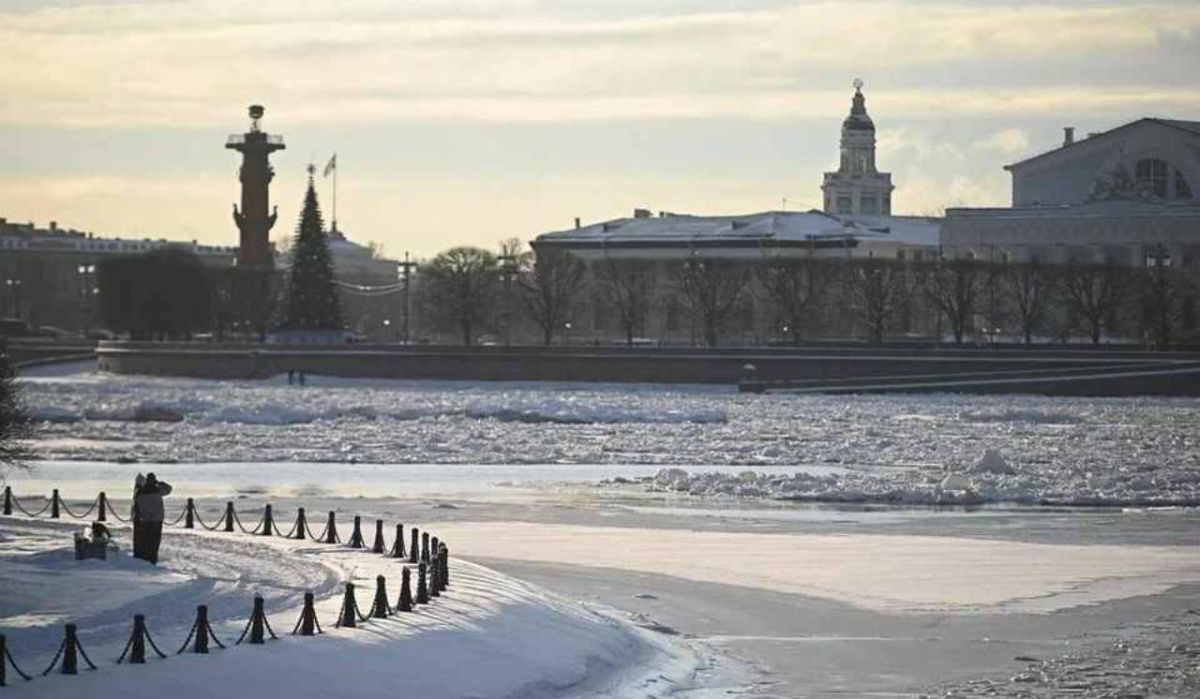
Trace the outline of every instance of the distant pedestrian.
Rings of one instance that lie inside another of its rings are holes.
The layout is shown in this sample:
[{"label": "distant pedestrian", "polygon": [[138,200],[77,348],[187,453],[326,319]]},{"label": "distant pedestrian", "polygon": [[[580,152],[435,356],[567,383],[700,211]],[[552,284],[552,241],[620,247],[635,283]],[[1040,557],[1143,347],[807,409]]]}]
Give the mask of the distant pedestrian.
[{"label": "distant pedestrian", "polygon": [[159,547],[161,542],[164,514],[163,497],[171,493],[173,487],[166,482],[158,481],[154,473],[150,473],[145,476],[139,474],[136,479],[135,492],[132,511],[134,548],[134,557],[157,564]]}]

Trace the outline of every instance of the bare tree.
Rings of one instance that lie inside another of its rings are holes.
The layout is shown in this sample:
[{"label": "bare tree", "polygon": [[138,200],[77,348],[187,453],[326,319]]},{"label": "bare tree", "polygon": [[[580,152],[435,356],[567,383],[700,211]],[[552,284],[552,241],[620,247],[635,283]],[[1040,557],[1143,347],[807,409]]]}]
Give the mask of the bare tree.
[{"label": "bare tree", "polygon": [[523,265],[519,279],[522,291],[522,298],[529,314],[542,330],[543,345],[552,345],[554,334],[567,321],[572,301],[582,287],[586,268],[580,260],[561,248],[544,245],[535,249],[534,257],[527,257]]},{"label": "bare tree", "polygon": [[1032,345],[1032,336],[1042,328],[1051,305],[1055,287],[1055,276],[1052,271],[1037,261],[1002,266],[999,276],[1003,296],[1014,311],[1026,346]]},{"label": "bare tree", "polygon": [[486,319],[496,292],[497,276],[496,256],[484,249],[464,246],[450,249],[435,256],[425,267],[425,279],[435,306],[435,311],[443,321],[454,323],[459,331],[464,345],[470,346],[475,338],[475,331]]},{"label": "bare tree", "polygon": [[1184,276],[1168,266],[1152,265],[1137,273],[1137,293],[1142,327],[1148,332],[1158,349],[1168,349],[1178,329],[1184,324],[1187,301],[1190,295],[1189,282]]},{"label": "bare tree", "polygon": [[940,311],[949,323],[954,337],[955,344],[961,344],[967,331],[971,328],[972,320],[978,309],[979,300],[985,286],[986,272],[984,265],[978,261],[967,259],[941,259],[922,268],[922,287],[931,304]]},{"label": "bare tree", "polygon": [[699,322],[707,345],[716,346],[723,326],[737,307],[740,298],[750,276],[750,270],[746,265],[722,259],[707,259],[695,256],[680,265],[676,271],[678,287],[693,319]]},{"label": "bare tree", "polygon": [[632,345],[635,334],[643,327],[646,310],[650,306],[654,273],[652,264],[643,260],[606,257],[595,269],[605,299],[616,313],[626,338],[627,345]]},{"label": "bare tree", "polygon": [[893,260],[877,258],[865,258],[851,261],[846,265],[844,279],[851,307],[860,321],[867,327],[872,343],[882,344],[884,334],[912,293],[913,283],[911,270],[905,265]]},{"label": "bare tree", "polygon": [[790,336],[792,344],[797,345],[802,341],[809,317],[825,303],[836,277],[836,269],[831,261],[811,258],[774,258],[765,261],[757,267],[758,280],[787,326],[786,331]]},{"label": "bare tree", "polygon": [[1120,267],[1111,262],[1099,264],[1088,264],[1071,261],[1061,267],[1060,287],[1068,310],[1089,336],[1093,345],[1099,345],[1102,332],[1113,327],[1130,285],[1129,269]]}]

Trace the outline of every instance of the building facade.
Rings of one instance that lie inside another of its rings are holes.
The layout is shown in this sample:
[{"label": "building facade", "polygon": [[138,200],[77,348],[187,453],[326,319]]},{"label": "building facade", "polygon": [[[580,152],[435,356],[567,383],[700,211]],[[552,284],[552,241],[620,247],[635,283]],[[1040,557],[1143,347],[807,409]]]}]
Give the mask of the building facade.
[{"label": "building facade", "polygon": [[840,163],[838,171],[825,173],[822,188],[824,204],[823,211],[830,214],[843,215],[891,215],[891,197],[894,189],[890,173],[879,172],[876,167],[876,143],[875,126],[866,109],[861,80],[856,80],[850,113],[842,124],[840,144]]},{"label": "building facade", "polygon": [[229,269],[234,265],[238,248],[159,239],[105,238],[77,230],[60,228],[53,220],[46,228],[39,228],[33,223],[15,223],[0,219],[0,316],[22,320],[33,328],[52,328],[73,333],[86,333],[99,328],[97,266],[106,258],[143,253],[162,248],[179,248],[194,253],[209,267],[220,270]]},{"label": "building facade", "polygon": [[948,210],[942,231],[943,245],[949,255],[1021,261],[1068,262],[1107,262],[1130,266],[1164,263],[1181,270],[1200,270],[1200,122],[1145,118],[1077,140],[1071,127],[1066,128],[1062,146],[1005,167],[1012,177],[1012,206],[1004,208],[956,208]]}]

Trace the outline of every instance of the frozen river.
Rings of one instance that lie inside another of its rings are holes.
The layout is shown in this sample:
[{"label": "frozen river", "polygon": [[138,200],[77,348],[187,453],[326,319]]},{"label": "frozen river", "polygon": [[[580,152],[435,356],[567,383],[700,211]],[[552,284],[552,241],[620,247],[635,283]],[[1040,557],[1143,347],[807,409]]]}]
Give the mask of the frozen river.
[{"label": "frozen river", "polygon": [[[1152,505],[1200,503],[1200,401],[1193,399],[1090,399],[950,395],[828,396],[748,395],[713,387],[391,381],[312,378],[306,386],[290,386],[281,378],[264,381],[219,381],[112,376],[76,366],[30,373],[22,378],[26,405],[40,423],[39,455],[48,460],[116,461],[244,464],[246,473],[271,474],[270,462],[439,465],[456,467],[397,472],[394,477],[426,483],[513,480],[586,480],[652,475],[661,467],[686,467],[693,475],[685,479],[676,474],[659,485],[684,492],[734,492],[809,500],[926,504],[991,502]],[[746,487],[694,478],[695,472],[717,470],[729,473],[750,469],[762,474]],[[348,478],[386,481],[394,476],[378,469],[346,469]],[[487,465],[506,465],[513,473],[487,472]],[[998,458],[979,463],[989,449]]]},{"label": "frozen river", "polygon": [[[229,382],[104,376],[77,367],[21,379],[27,406],[40,418],[37,469],[11,479],[18,494],[44,493],[57,486],[72,502],[89,501],[101,488],[120,501],[137,471],[154,470],[213,517],[230,498],[249,511],[271,501],[284,521],[300,506],[430,525],[454,542],[456,553],[583,601],[619,608],[636,623],[677,636],[711,659],[710,676],[702,679],[715,693],[771,697],[913,696],[935,685],[987,678],[1001,689],[986,696],[1017,696],[1030,684],[1007,684],[1032,662],[1071,652],[1081,659],[1057,667],[1104,667],[1109,642],[1178,644],[1189,610],[1200,604],[1200,559],[1194,549],[1200,514],[1184,504],[1200,500],[1200,403],[1194,400],[1070,399],[992,396],[750,396],[713,388],[310,380],[304,388],[281,381]],[[1125,505],[1105,508],[1049,507],[1046,501]],[[925,502],[983,502],[981,507],[931,508]],[[1160,639],[1140,630],[1148,622],[1167,625]],[[655,477],[651,480],[600,487],[601,480]]]}]

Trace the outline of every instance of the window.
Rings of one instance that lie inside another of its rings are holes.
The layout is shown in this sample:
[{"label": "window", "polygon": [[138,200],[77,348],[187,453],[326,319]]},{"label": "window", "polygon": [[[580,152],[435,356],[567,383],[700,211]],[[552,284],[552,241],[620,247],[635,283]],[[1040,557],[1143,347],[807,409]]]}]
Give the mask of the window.
[{"label": "window", "polygon": [[860,213],[865,214],[875,214],[879,213],[878,198],[872,195],[865,195],[860,200]]},{"label": "window", "polygon": [[1159,198],[1167,199],[1167,179],[1168,167],[1166,161],[1156,158],[1139,160],[1136,164],[1136,181],[1138,185],[1153,196]]},{"label": "window", "polygon": [[891,215],[890,206],[890,194],[882,194],[882,202],[881,213],[884,215]]},{"label": "window", "polygon": [[837,209],[836,213],[840,213],[844,214],[853,213],[853,204],[852,197],[847,195],[837,196]]}]

